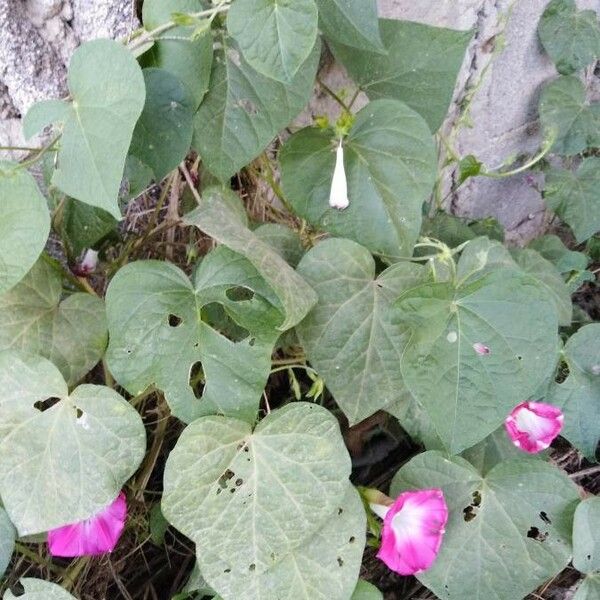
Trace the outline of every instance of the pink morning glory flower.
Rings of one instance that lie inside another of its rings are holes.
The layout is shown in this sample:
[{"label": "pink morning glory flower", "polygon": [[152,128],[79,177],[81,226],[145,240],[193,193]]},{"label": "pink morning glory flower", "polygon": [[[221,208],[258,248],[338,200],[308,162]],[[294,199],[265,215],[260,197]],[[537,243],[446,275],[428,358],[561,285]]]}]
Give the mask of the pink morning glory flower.
[{"label": "pink morning glory flower", "polygon": [[53,556],[66,557],[96,556],[111,552],[115,547],[123,531],[127,514],[127,508],[125,495],[122,491],[113,502],[99,513],[92,517],[83,521],[58,528],[48,532],[48,541],[50,552]]},{"label": "pink morning glory flower", "polygon": [[448,510],[442,490],[438,488],[403,492],[389,507],[371,504],[371,509],[383,518],[382,541],[380,549],[377,555],[390,569],[402,575],[412,575],[417,574],[431,567],[439,552],[448,516]]},{"label": "pink morning glory flower", "polygon": [[551,443],[559,434],[563,426],[564,416],[561,410],[557,407],[549,404],[536,402],[523,402],[515,407],[505,420],[505,427],[509,437],[515,446],[528,453],[537,453],[549,447]]}]

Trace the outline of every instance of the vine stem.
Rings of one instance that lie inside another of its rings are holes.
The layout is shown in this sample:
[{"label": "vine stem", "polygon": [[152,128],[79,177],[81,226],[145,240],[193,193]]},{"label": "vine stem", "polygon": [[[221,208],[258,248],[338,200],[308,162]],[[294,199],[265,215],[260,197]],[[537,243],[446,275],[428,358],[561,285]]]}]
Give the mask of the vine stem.
[{"label": "vine stem", "polygon": [[324,83],[320,77],[317,77],[317,81],[320,87],[340,105],[345,111],[349,113],[350,111],[349,107],[346,104],[339,96]]},{"label": "vine stem", "polygon": [[18,168],[26,168],[34,164],[40,160],[47,152],[53,150],[53,146],[57,143],[61,136],[60,134],[54,138],[46,145],[37,151],[37,154],[33,157],[18,164]]},{"label": "vine stem", "polygon": [[[155,41],[156,37],[178,26],[174,21],[170,21],[144,33],[130,41],[126,46],[132,51],[138,49],[148,43]],[[217,14],[229,11],[229,5],[220,5],[213,8],[193,13],[187,13],[192,18],[199,19],[207,17],[212,20]]]}]

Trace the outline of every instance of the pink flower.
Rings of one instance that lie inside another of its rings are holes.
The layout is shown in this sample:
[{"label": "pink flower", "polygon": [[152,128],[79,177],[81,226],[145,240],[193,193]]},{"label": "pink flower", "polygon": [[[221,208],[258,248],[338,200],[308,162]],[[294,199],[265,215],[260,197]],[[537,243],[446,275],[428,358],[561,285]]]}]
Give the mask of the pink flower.
[{"label": "pink flower", "polygon": [[563,426],[564,416],[561,410],[557,407],[549,404],[534,402],[523,402],[515,407],[505,420],[505,425],[508,435],[515,446],[528,453],[536,453],[549,447],[551,443],[559,434]]},{"label": "pink flower", "polygon": [[371,505],[375,512],[383,517],[382,543],[377,556],[392,570],[402,575],[411,575],[419,573],[431,567],[439,552],[448,516],[448,509],[441,488],[403,492],[390,507]]},{"label": "pink flower", "polygon": [[482,343],[478,342],[472,345],[476,353],[480,355],[489,355],[491,352],[490,348]]},{"label": "pink flower", "polygon": [[117,498],[107,507],[99,513],[89,519],[53,530],[48,533],[48,540],[50,552],[53,556],[68,557],[95,556],[111,552],[115,547],[123,531],[127,514],[127,508],[125,495],[122,491]]}]

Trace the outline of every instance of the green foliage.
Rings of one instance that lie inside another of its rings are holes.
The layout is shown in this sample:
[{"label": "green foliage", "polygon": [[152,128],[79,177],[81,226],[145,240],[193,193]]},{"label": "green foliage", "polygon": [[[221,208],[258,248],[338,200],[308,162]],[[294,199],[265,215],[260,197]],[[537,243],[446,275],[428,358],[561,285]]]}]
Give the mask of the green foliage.
[{"label": "green foliage", "polygon": [[319,12],[319,22],[327,40],[355,48],[381,53],[385,52],[380,32],[376,0],[317,0]]},{"label": "green foliage", "polygon": [[553,168],[547,173],[544,197],[548,206],[562,218],[572,229],[578,242],[585,241],[594,235],[600,228],[600,196],[599,192],[600,180],[600,158],[593,157],[584,160],[575,172],[567,169]]},{"label": "green foliage", "polygon": [[600,146],[600,103],[588,104],[585,88],[581,80],[575,76],[563,76],[550,83],[542,90],[539,107],[541,122],[547,139],[554,139],[553,152],[570,156],[580,153],[588,148]]},{"label": "green foliage", "polygon": [[511,599],[524,597],[567,565],[571,555],[571,531],[574,508],[578,500],[577,488],[565,474],[543,461],[525,458],[504,461],[483,475],[464,459],[430,451],[416,456],[398,472],[392,483],[391,493],[395,495],[405,490],[441,487],[450,513],[444,540],[438,559],[431,569],[417,575],[419,580],[441,598],[452,600],[487,600],[492,597]]},{"label": "green foliage", "polygon": [[127,154],[135,125],[143,109],[145,97],[144,80],[140,69],[131,54],[118,43],[108,40],[95,40],[78,48],[70,61],[68,79],[72,102],[60,101],[37,102],[28,112],[24,121],[24,130],[26,137],[30,137],[51,123],[59,122],[63,128],[58,157],[58,166],[52,177],[52,183],[67,195],[93,206],[104,209],[117,219],[121,218],[117,200]]},{"label": "green foliage", "polygon": [[209,171],[221,180],[225,181],[258,156],[282,128],[298,115],[309,100],[318,65],[320,52],[320,41],[316,43],[310,54],[289,83],[284,83],[270,79],[252,69],[240,54],[236,45],[229,37],[222,35],[219,39],[221,47],[217,52],[211,75],[209,92],[195,116],[195,132],[193,146],[201,155]]},{"label": "green foliage", "polygon": [[597,13],[592,10],[578,11],[575,0],[552,0],[548,5],[540,21],[539,28],[540,39],[546,51],[551,57],[560,73],[564,75],[569,75],[579,71],[594,61],[600,54],[600,27]]},{"label": "green foliage", "polygon": [[142,113],[136,124],[129,153],[137,158],[151,169],[155,180],[160,181],[184,159],[189,151],[192,139],[193,130],[194,100],[184,83],[180,79],[163,69],[150,68],[143,71],[146,90],[146,102]]},{"label": "green foliage", "polygon": [[[29,535],[88,518],[98,512],[115,499],[124,483],[136,470],[145,455],[146,436],[140,416],[120,395],[110,388],[96,385],[80,385],[70,395],[65,381],[55,366],[46,359],[32,355],[7,351],[0,353],[0,384],[5,391],[0,401],[0,493],[6,510],[20,535]],[[43,403],[48,399],[59,400],[50,407]]]},{"label": "green foliage", "polygon": [[[210,28],[201,35],[194,35],[196,28],[192,26],[179,26],[163,34],[140,59],[144,67],[157,67],[169,71],[186,85],[194,100],[194,110],[198,107],[208,90],[211,68],[213,61],[213,42]],[[142,16],[145,28],[151,30],[159,27],[172,19],[173,13],[182,13],[200,11],[205,7],[202,0],[145,0],[142,6]]]},{"label": "green foliage", "polygon": [[316,226],[333,234],[351,239],[363,245],[373,252],[393,258],[410,255],[420,229],[423,203],[431,192],[435,180],[436,162],[435,148],[431,134],[422,118],[402,102],[391,100],[379,100],[371,103],[359,112],[347,138],[343,140],[345,163],[350,204],[343,212],[330,207],[328,201],[335,160],[334,146],[336,142],[331,131],[317,128],[306,128],[292,136],[284,146],[280,156],[283,190],[296,213]]},{"label": "green foliage", "polygon": [[2,577],[11,559],[14,548],[14,544],[16,536],[16,531],[5,510],[0,505],[0,577]]},{"label": "green foliage", "polygon": [[[55,584],[38,579],[32,578],[23,578],[18,581],[24,587],[24,593],[17,596],[23,600],[74,600],[76,599],[63,588]],[[3,600],[16,600],[17,597],[9,590],[3,595]]]},{"label": "green foliage", "polygon": [[86,293],[75,293],[62,300],[62,280],[59,267],[46,257],[42,257],[22,281],[10,291],[0,296],[0,350],[16,350],[47,357],[57,366],[69,385],[75,385],[103,356],[107,342],[107,329],[104,302],[99,298]]},{"label": "green foliage", "polygon": [[568,249],[557,235],[545,235],[534,240],[528,245],[542,255],[546,259],[554,264],[558,271],[562,273],[568,273],[572,271],[582,271],[586,269],[588,262],[587,256],[581,252],[576,252]]},{"label": "green foliage", "polygon": [[243,55],[248,64],[264,76],[287,83],[291,82],[314,48],[317,37],[318,11],[314,0],[236,0],[232,5],[227,18],[228,31],[238,44]]},{"label": "green foliage", "polygon": [[600,575],[588,575],[584,579],[573,597],[573,600],[596,600],[600,595]]},{"label": "green foliage", "polygon": [[60,223],[60,230],[61,236],[70,255],[77,257],[86,249],[96,246],[105,236],[116,230],[118,222],[111,214],[103,210],[70,198],[65,198]]},{"label": "green foliage", "polygon": [[332,43],[333,54],[346,68],[353,79],[367,94],[372,101],[381,98],[392,98],[402,101],[424,117],[432,131],[439,129],[450,105],[456,82],[457,76],[464,59],[465,52],[472,36],[472,32],[463,32],[429,26],[405,21],[380,19],[380,27],[385,53],[376,53]]},{"label": "green foliage", "polygon": [[600,541],[597,537],[597,533],[600,527],[600,497],[590,497],[580,503],[575,511],[573,529],[573,566],[580,571],[589,574],[600,571]]},{"label": "green foliage", "polygon": [[418,265],[397,263],[376,277],[374,260],[368,250],[349,240],[331,239],[321,243],[306,254],[299,266],[299,271],[320,296],[317,305],[298,328],[298,335],[310,362],[324,379],[328,388],[352,425],[363,420],[379,410],[397,402],[408,393],[398,366],[408,341],[407,326],[392,324],[390,307],[395,299],[403,292],[428,279],[427,269]]},{"label": "green foliage", "polygon": [[376,587],[369,583],[363,580],[359,580],[359,581],[353,595],[352,596],[351,600],[383,600],[383,597],[381,593]]},{"label": "green foliage", "polygon": [[554,384],[548,395],[548,401],[561,407],[565,415],[565,421],[561,435],[582,451],[591,460],[595,460],[597,446],[600,441],[600,324],[596,323],[585,326],[569,339],[563,351],[564,358],[569,369],[569,375],[564,382]]},{"label": "green foliage", "polygon": [[2,217],[0,221],[0,295],[10,289],[22,279],[32,267],[45,246],[50,228],[50,221],[45,199],[39,191],[34,179],[28,173],[17,169],[17,165],[0,161],[0,201],[2,208]]}]

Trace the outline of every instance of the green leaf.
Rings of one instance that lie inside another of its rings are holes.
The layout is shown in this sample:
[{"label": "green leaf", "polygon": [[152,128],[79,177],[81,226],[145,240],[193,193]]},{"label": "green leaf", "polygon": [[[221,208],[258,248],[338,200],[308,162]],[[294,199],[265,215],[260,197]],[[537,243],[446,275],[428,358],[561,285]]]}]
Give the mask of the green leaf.
[{"label": "green leaf", "polygon": [[544,198],[550,209],[557,213],[573,230],[578,243],[585,241],[600,230],[600,158],[592,157],[584,160],[575,172],[565,169],[554,168],[550,169],[546,176],[546,186],[544,192]]},{"label": "green leaf", "polygon": [[600,571],[600,539],[598,539],[597,533],[600,529],[600,497],[590,497],[580,503],[575,512],[573,527],[573,566],[578,570],[583,573],[589,574],[595,571]]},{"label": "green leaf", "polygon": [[[446,244],[450,248],[455,248],[465,242],[475,238],[476,235],[462,219],[444,212],[440,212],[432,217],[424,217],[423,224],[421,232],[423,236],[439,240]],[[424,254],[431,253],[430,249],[422,250]]]},{"label": "green leaf", "polygon": [[[531,277],[510,269],[498,268],[456,287],[451,283],[436,283],[426,284],[407,292],[397,301],[397,319],[411,326],[411,334],[400,365],[402,375],[409,390],[426,411],[443,443],[450,452],[457,453],[475,444],[499,426],[512,408],[535,392],[540,383],[549,377],[556,363],[558,344],[556,307],[545,289]],[[489,347],[489,354],[479,354],[475,349],[475,343]]]},{"label": "green leaf", "polygon": [[597,13],[592,10],[578,11],[575,0],[552,0],[548,5],[540,21],[538,30],[540,38],[545,50],[550,56],[561,74],[568,75],[580,70],[595,61],[600,54],[600,30]]},{"label": "green leaf", "polygon": [[541,93],[539,109],[541,122],[547,139],[556,138],[552,149],[555,153],[570,156],[580,153],[587,149],[600,146],[600,103],[589,104],[586,99],[586,90],[584,85],[577,76],[563,76],[548,84]]},{"label": "green leaf", "polygon": [[[198,107],[208,90],[211,68],[213,60],[213,41],[210,29],[201,35],[196,35],[196,25],[192,26],[179,26],[169,30],[162,35],[162,39],[157,40],[151,49],[142,56],[142,63],[144,67],[156,67],[167,70],[177,77],[186,85],[194,100],[194,110]],[[150,31],[172,20],[173,13],[188,13],[199,12],[206,8],[201,0],[145,0],[142,7],[142,16],[145,28]]]},{"label": "green leaf", "polygon": [[467,460],[481,473],[485,475],[494,467],[506,460],[522,458],[523,454],[512,442],[508,436],[505,427],[501,426],[476,445],[463,452],[461,456]]},{"label": "green leaf", "polygon": [[6,569],[10,562],[14,548],[14,544],[16,536],[16,531],[5,510],[0,505],[0,578],[3,576]]},{"label": "green leaf", "polygon": [[569,368],[569,377],[562,383],[553,385],[548,396],[548,401],[561,407],[565,416],[562,435],[585,454],[590,460],[595,460],[596,451],[600,438],[600,324],[594,323],[582,327],[568,341],[563,350],[563,354]]},{"label": "green leaf", "polygon": [[215,575],[224,600],[255,600],[259,598],[283,598],[297,600],[348,600],[358,578],[365,541],[366,518],[360,497],[352,486],[347,486],[346,493],[333,513],[329,515],[320,529],[299,546],[284,556],[272,567],[261,573],[256,570],[241,570],[233,576],[221,569],[216,570]]},{"label": "green leaf", "polygon": [[381,592],[374,586],[370,583],[360,579],[353,594],[351,600],[383,600],[383,596]]},{"label": "green leaf", "polygon": [[403,103],[393,100],[379,100],[371,103],[359,112],[348,136],[343,143],[350,204],[343,212],[329,206],[329,197],[335,162],[334,148],[337,144],[331,131],[317,128],[306,128],[293,135],[284,146],[280,156],[283,191],[296,213],[319,229],[356,241],[375,253],[391,257],[409,256],[420,231],[422,216],[422,206],[429,196],[433,187],[437,166],[436,150],[431,133],[422,118]]},{"label": "green leaf", "polygon": [[594,574],[592,575],[587,575],[583,580],[581,584],[578,588],[572,600],[597,600],[600,596],[600,574]]},{"label": "green leaf", "polygon": [[0,297],[0,350],[17,350],[32,354],[38,354],[52,361],[61,372],[69,385],[74,385],[99,362],[105,352],[107,341],[107,328],[104,302],[99,298],[86,293],[74,293],[62,301],[62,279],[60,273],[42,257],[24,279],[11,290]]},{"label": "green leaf", "polygon": [[484,476],[463,459],[432,451],[416,456],[398,472],[392,483],[391,494],[395,496],[404,490],[441,487],[449,510],[449,518],[439,556],[431,568],[417,575],[418,579],[438,596],[448,600],[488,600],[492,598],[505,600],[523,598],[544,582],[558,574],[569,562],[571,551],[570,539],[574,507],[578,500],[577,488],[561,470],[540,460],[524,458],[502,462]]},{"label": "green leaf", "polygon": [[376,0],[317,0],[319,12],[319,23],[327,40],[355,48],[383,53],[385,49],[380,34]]},{"label": "green leaf", "polygon": [[151,168],[156,181],[160,181],[184,159],[190,148],[193,131],[193,117],[195,110],[193,97],[181,80],[164,69],[150,68],[143,71],[147,94],[144,108],[135,128],[129,153]]},{"label": "green leaf", "polygon": [[222,181],[226,181],[239,170],[260,155],[280,130],[285,127],[299,114],[310,99],[320,57],[320,41],[316,43],[314,49],[288,85],[265,77],[250,67],[240,55],[235,43],[229,38],[222,36],[221,45],[212,69],[209,92],[196,114],[194,122],[195,130],[193,145],[201,155],[209,171]]},{"label": "green leaf", "polygon": [[34,179],[27,171],[17,168],[16,164],[0,161],[0,205],[2,209],[2,216],[0,220],[0,295],[18,283],[28,272],[44,249],[50,230],[50,218],[45,199],[40,192]]},{"label": "green leaf", "polygon": [[112,215],[103,210],[70,198],[65,198],[60,223],[61,237],[72,256],[79,256],[84,249],[93,247],[110,233],[116,230],[118,223]]},{"label": "green leaf", "polygon": [[3,600],[17,600],[18,597],[21,600],[75,600],[75,598],[63,588],[56,584],[38,579],[34,578],[23,578],[18,581],[24,587],[24,593],[17,597],[8,589],[3,596]]},{"label": "green leaf", "polygon": [[[262,393],[270,372],[272,350],[279,333],[275,328],[283,319],[275,295],[252,265],[241,256],[221,246],[203,259],[194,276],[194,284],[173,264],[155,261],[139,261],[120,269],[109,285],[106,298],[110,340],[107,356],[109,366],[117,381],[132,394],[139,394],[152,384],[163,391],[174,415],[187,423],[206,414],[222,413],[254,422]],[[216,304],[221,306],[238,331],[242,327],[242,339],[230,339],[217,330],[210,319],[210,308]],[[201,399],[190,383],[200,362],[202,366],[201,380],[205,383]],[[240,300],[231,295],[241,288],[246,288],[250,299]]]},{"label": "green leaf", "polygon": [[227,193],[217,188],[210,188],[204,192],[200,206],[185,217],[186,224],[195,226],[214,239],[247,259],[276,294],[285,317],[277,329],[284,331],[298,324],[316,303],[316,294],[308,285],[283,259],[272,247],[250,231],[225,199]]},{"label": "green leaf", "polygon": [[380,29],[386,54],[373,53],[337,44],[332,44],[334,55],[345,67],[351,76],[367,94],[371,100],[382,98],[393,98],[404,102],[424,117],[432,131],[437,131],[446,117],[452,98],[457,78],[469,43],[472,36],[472,31],[457,31],[405,21],[380,19]]},{"label": "green leaf", "polygon": [[204,596],[214,596],[215,594],[214,590],[207,584],[199,569],[197,561],[196,562],[184,589],[184,592],[198,592],[201,598]]},{"label": "green leaf", "polygon": [[[72,103],[64,103],[63,113],[59,118],[64,126],[58,154],[58,167],[53,174],[52,183],[66,194],[88,204],[104,209],[117,219],[122,218],[117,201],[127,154],[135,124],[143,109],[145,97],[144,80],[139,66],[129,51],[122,44],[110,40],[102,39],[85,43],[76,50],[71,59],[68,76],[69,89],[73,99]],[[23,126],[25,134],[28,138],[38,132],[43,117],[48,117],[45,101],[34,105],[26,115]]]},{"label": "green leaf", "polygon": [[571,293],[564,281],[560,273],[553,264],[545,259],[537,251],[530,249],[512,249],[511,254],[516,263],[524,272],[529,274],[541,284],[546,290],[549,297],[554,301],[558,314],[560,326],[570,326],[573,314],[573,307],[571,299]]},{"label": "green leaf", "polygon": [[410,263],[400,263],[389,268],[376,277],[376,263],[367,249],[349,240],[329,239],[320,243],[304,256],[298,270],[318,294],[318,303],[298,327],[297,332],[311,365],[317,370],[352,425],[363,420],[379,410],[396,402],[406,394],[406,388],[398,367],[408,340],[407,326],[391,324],[391,305],[401,293],[418,285],[427,279],[426,268]]},{"label": "green leaf", "polygon": [[[0,493],[6,510],[21,536],[43,532],[70,523],[89,518],[111,503],[140,464],[146,449],[146,433],[140,416],[121,396],[110,388],[94,385],[81,385],[70,394],[61,373],[45,358],[8,351],[0,353],[0,384],[4,390],[0,404]],[[48,399],[58,400],[51,406],[42,403]]]},{"label": "green leaf", "polygon": [[462,185],[467,179],[478,176],[482,172],[483,165],[474,155],[469,155],[460,160],[459,165],[459,172],[458,185]]},{"label": "green leaf", "polygon": [[529,246],[538,252],[549,261],[553,263],[560,273],[569,273],[572,271],[582,271],[586,269],[589,261],[586,255],[582,252],[578,252],[569,250],[558,236],[554,235],[544,235],[530,242]]},{"label": "green leaf", "polygon": [[305,252],[300,238],[295,231],[284,225],[276,223],[264,223],[254,230],[255,235],[268,244],[290,265],[295,268],[297,266]]},{"label": "green leaf", "polygon": [[236,40],[245,59],[250,66],[266,77],[288,83],[292,80],[315,46],[318,29],[318,11],[314,0],[235,0],[232,4],[227,17],[227,28],[232,37]]},{"label": "green leaf", "polygon": [[195,542],[200,570],[210,585],[225,598],[240,597],[228,594],[226,585],[234,585],[239,577],[259,576],[273,567],[288,554],[313,537],[340,505],[348,487],[350,460],[341,436],[337,420],[326,410],[314,404],[293,403],[271,413],[252,430],[248,423],[225,417],[207,417],[196,420],[186,428],[168,459],[164,478],[163,513],[174,526]]},{"label": "green leaf", "polygon": [[463,250],[457,268],[457,277],[460,282],[468,282],[478,278],[483,274],[500,268],[517,269],[516,263],[512,257],[509,250],[500,242],[484,237],[480,237],[471,241]]}]

